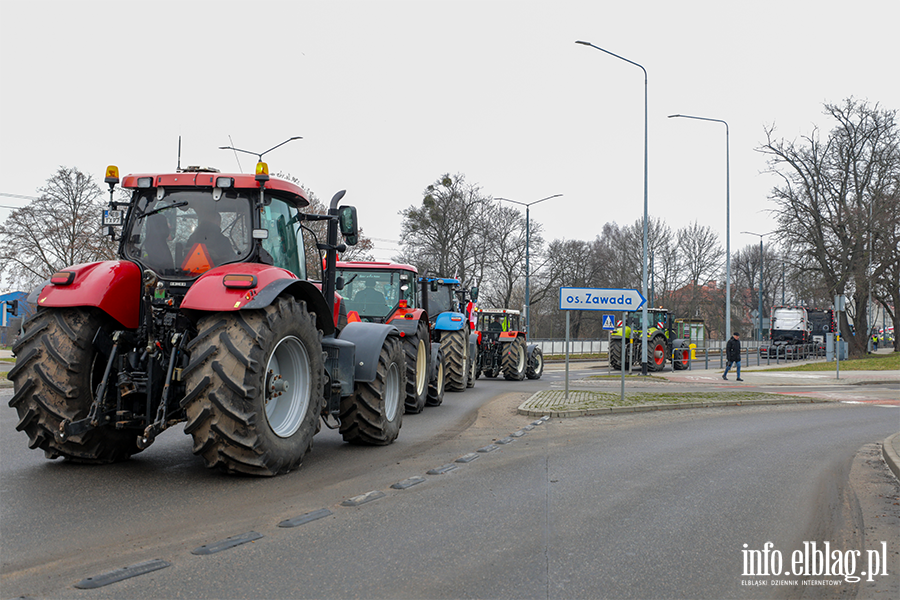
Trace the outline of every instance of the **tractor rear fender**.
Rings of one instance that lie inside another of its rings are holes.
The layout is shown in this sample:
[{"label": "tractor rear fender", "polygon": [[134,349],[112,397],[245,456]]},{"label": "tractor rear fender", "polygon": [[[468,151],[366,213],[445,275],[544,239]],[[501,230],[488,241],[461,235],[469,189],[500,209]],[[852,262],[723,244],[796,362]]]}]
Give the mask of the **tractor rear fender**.
[{"label": "tractor rear fender", "polygon": [[128,329],[138,328],[140,307],[141,281],[141,271],[138,265],[129,261],[118,260],[79,264],[62,269],[38,290],[36,301],[37,307],[79,307],[84,306],[97,307]]},{"label": "tractor rear fender", "polygon": [[480,332],[472,332],[469,336],[469,344],[470,356],[477,356],[477,351],[480,344]]},{"label": "tractor rear fender", "polygon": [[[288,294],[306,302],[310,311],[316,313],[317,327],[326,335],[333,334],[335,327],[335,315],[329,317],[328,308],[321,290],[313,283],[298,278],[288,270],[268,265],[252,263],[237,263],[220,266],[208,271],[192,284],[180,305],[182,309],[212,312],[263,309],[273,303],[278,296]],[[250,287],[225,287],[226,276],[251,276]],[[335,302],[335,310],[339,309],[339,303]]]},{"label": "tractor rear fender", "polygon": [[465,316],[461,313],[449,312],[445,312],[438,315],[435,321],[434,328],[435,330],[448,331],[455,331],[463,329],[466,327],[467,323]]},{"label": "tractor rear fender", "polygon": [[427,315],[422,309],[414,309],[408,310],[400,309],[392,315],[388,321],[388,324],[392,325],[398,329],[404,336],[409,335],[416,335],[420,320],[425,319],[427,323]]},{"label": "tractor rear fender", "polygon": [[513,341],[519,337],[525,337],[524,332],[512,331],[506,331],[500,333],[499,337],[499,341],[505,343]]},{"label": "tractor rear fender", "polygon": [[354,381],[359,382],[371,382],[375,380],[379,357],[385,340],[389,335],[399,337],[399,330],[392,325],[363,322],[350,322],[340,333],[340,339],[351,342],[355,345],[355,368]]}]

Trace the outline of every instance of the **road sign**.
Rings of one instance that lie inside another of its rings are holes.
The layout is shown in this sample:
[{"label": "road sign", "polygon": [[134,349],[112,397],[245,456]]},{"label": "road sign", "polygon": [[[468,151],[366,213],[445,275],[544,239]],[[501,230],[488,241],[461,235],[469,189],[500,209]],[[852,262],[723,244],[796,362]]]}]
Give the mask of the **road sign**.
[{"label": "road sign", "polygon": [[610,331],[615,329],[615,319],[613,315],[607,314],[603,315],[602,328],[605,330],[610,330]]},{"label": "road sign", "polygon": [[560,287],[559,306],[560,310],[610,310],[633,311],[639,309],[646,301],[638,290],[630,289],[577,288]]}]

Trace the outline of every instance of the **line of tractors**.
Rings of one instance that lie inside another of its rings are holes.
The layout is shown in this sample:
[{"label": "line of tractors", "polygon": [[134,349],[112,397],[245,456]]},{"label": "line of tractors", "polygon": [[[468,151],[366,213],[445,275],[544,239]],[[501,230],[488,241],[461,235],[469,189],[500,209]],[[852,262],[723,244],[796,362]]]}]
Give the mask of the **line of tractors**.
[{"label": "line of tractors", "polygon": [[[481,376],[514,380],[541,378],[544,361],[538,346],[528,344],[516,310],[475,308],[478,288],[465,289],[457,279],[421,275],[410,265],[372,262],[340,262],[337,256],[359,240],[356,208],[340,204],[345,192],[335,193],[325,215],[302,211],[310,203],[303,188],[270,175],[261,154],[254,174],[225,174],[211,168],[189,167],[169,173],[132,174],[120,179],[117,167],[108,167],[109,207],[103,213],[102,230],[118,242],[117,259],[69,266],[53,274],[33,291],[28,301],[38,307],[12,348],[18,360],[8,376],[15,384],[10,406],[18,410],[17,430],[27,433],[30,448],[43,450],[47,457],[97,464],[121,461],[149,447],[161,432],[179,423],[193,440],[192,450],[209,466],[230,473],[270,476],[297,470],[322,425],[336,430],[350,444],[387,445],[397,439],[404,415],[442,404],[445,391],[465,391]],[[304,236],[312,236],[319,256],[306,261]],[[309,223],[325,222],[325,239],[319,241]],[[130,198],[114,196],[117,189],[130,191]]]}]

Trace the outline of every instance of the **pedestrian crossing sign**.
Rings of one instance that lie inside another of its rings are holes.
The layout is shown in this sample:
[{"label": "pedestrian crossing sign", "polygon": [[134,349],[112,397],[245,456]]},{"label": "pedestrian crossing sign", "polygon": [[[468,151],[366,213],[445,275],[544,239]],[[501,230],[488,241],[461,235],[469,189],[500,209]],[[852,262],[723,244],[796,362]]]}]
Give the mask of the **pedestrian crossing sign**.
[{"label": "pedestrian crossing sign", "polygon": [[610,330],[610,331],[615,329],[615,321],[614,316],[609,314],[604,314],[602,322],[602,328],[605,330]]}]

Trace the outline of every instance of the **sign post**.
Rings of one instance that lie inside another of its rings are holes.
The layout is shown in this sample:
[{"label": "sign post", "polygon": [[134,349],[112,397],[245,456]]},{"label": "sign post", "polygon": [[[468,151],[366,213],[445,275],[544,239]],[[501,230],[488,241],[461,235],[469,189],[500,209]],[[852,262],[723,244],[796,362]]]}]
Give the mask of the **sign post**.
[{"label": "sign post", "polygon": [[[593,310],[622,311],[626,317],[628,312],[639,310],[646,301],[638,290],[629,289],[586,288],[560,287],[559,306],[560,310]],[[568,311],[566,317],[566,371],[565,398],[568,399],[569,377],[568,357],[570,320]],[[622,355],[621,393],[624,401],[624,368],[627,357],[624,332],[627,319],[623,316]],[[615,321],[612,315],[603,315],[603,328],[611,330],[615,328]]]}]

